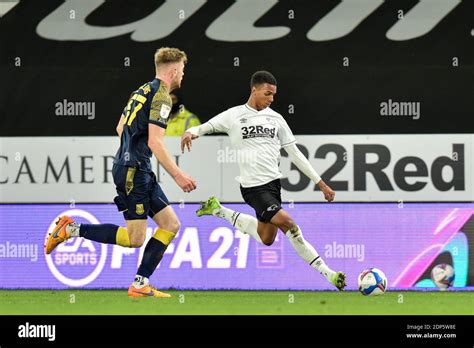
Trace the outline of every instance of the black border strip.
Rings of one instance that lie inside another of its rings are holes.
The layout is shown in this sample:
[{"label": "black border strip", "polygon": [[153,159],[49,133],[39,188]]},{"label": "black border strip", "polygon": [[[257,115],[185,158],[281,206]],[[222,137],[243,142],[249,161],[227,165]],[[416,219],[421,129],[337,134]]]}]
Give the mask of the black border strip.
[{"label": "black border strip", "polygon": [[[4,347],[36,345],[40,347],[57,346],[66,346],[115,345],[152,343],[156,346],[184,344],[188,347],[193,347],[197,344],[218,344],[221,348],[236,344],[247,346],[252,344],[277,346],[284,344],[290,347],[296,347],[304,343],[309,343],[309,347],[326,346],[320,344],[327,341],[330,347],[339,346],[351,347],[355,345],[386,347],[388,343],[397,346],[442,346],[447,347],[468,346],[472,347],[472,316],[443,316],[409,315],[389,316],[334,315],[320,316],[282,315],[266,316],[259,315],[232,316],[214,315],[130,316],[117,315],[113,316],[95,315],[73,316],[69,315],[39,316],[0,316],[0,346]],[[55,341],[51,342],[46,338],[18,338],[19,327],[27,322],[31,325],[55,325]],[[411,338],[407,334],[423,334],[427,333],[456,334],[456,338]],[[426,330],[425,326],[443,325],[455,325],[455,329],[443,330]],[[413,326],[421,327],[418,331]]]}]

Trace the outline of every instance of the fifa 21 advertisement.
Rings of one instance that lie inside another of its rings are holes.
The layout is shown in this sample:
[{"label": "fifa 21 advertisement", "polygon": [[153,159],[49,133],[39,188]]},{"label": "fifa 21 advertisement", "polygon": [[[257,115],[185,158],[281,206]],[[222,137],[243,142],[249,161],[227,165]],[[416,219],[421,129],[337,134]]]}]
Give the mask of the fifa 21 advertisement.
[{"label": "fifa 21 advertisement", "polygon": [[[382,135],[296,136],[299,148],[326,182],[336,193],[335,202],[472,202],[474,198],[473,183],[473,135],[453,134],[449,135]],[[0,203],[110,203],[116,195],[111,172],[114,157],[119,145],[118,137],[20,137],[16,138],[0,138]],[[242,202],[239,186],[239,164],[259,165],[258,153],[248,153],[232,149],[228,137],[218,136],[204,136],[194,141],[192,152],[181,153],[179,138],[167,138],[166,143],[177,164],[197,181],[197,189],[191,193],[183,193],[165,170],[152,158],[155,173],[170,201],[180,203],[200,202],[214,196],[225,202]],[[282,150],[280,163],[282,190],[282,199],[287,202],[323,202],[324,198],[318,187],[292,164],[286,152]]]},{"label": "fifa 21 advertisement", "polygon": [[[311,243],[332,269],[346,272],[348,289],[357,289],[357,276],[364,269],[374,267],[382,269],[388,278],[388,288],[433,289],[434,285],[429,275],[435,265],[445,263],[452,265],[455,271],[454,289],[460,290],[474,286],[474,204],[447,203],[392,203],[360,204],[284,204],[285,208],[299,225],[306,240]],[[0,287],[5,288],[125,288],[129,286],[139,265],[145,246],[139,249],[103,244],[80,238],[73,238],[57,247],[51,255],[45,255],[43,248],[44,240],[54,227],[57,216],[67,214],[80,223],[111,223],[123,225],[123,218],[113,205],[95,204],[70,206],[57,204],[33,205],[0,205],[2,232],[0,236]],[[332,289],[332,285],[298,256],[285,235],[280,232],[274,244],[265,246],[237,230],[225,221],[212,216],[196,217],[197,204],[181,204],[174,207],[182,223],[181,231],[169,246],[162,261],[152,277],[152,281],[162,288],[189,289],[274,289],[317,290]],[[228,204],[229,208],[249,214],[254,214],[247,205]],[[149,225],[146,238],[151,238],[153,226]],[[17,219],[27,210],[29,219]]]},{"label": "fifa 21 advertisement", "polygon": [[[473,22],[474,3],[470,0],[322,1],[185,0],[153,1],[130,6],[130,1],[78,0],[23,1],[14,0],[0,2],[0,16],[2,21],[0,67],[2,82],[0,86],[0,114],[10,116],[0,118],[0,136],[94,136],[113,135],[116,124],[131,92],[154,77],[153,54],[161,46],[179,46],[189,57],[181,89],[185,106],[204,121],[230,107],[245,103],[248,97],[250,75],[257,70],[270,70],[278,80],[278,91],[272,107],[285,116],[296,134],[473,133],[467,122],[472,116],[472,82],[474,78]],[[62,111],[58,105],[77,105],[85,108]]]}]

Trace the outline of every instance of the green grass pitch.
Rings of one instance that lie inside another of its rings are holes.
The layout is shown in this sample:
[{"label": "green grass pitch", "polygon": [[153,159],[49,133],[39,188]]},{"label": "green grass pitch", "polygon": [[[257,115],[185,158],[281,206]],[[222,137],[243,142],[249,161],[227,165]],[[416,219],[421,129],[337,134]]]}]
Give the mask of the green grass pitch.
[{"label": "green grass pitch", "polygon": [[121,315],[174,315],[178,314],[189,315],[259,315],[283,315],[379,314],[383,315],[402,314],[406,315],[417,314],[473,314],[474,292],[388,292],[382,296],[366,297],[357,292],[323,292],[287,291],[170,291],[173,297],[164,299],[146,298],[133,299],[128,298],[126,290],[72,290],[59,291],[45,290],[0,290],[0,314],[27,315],[39,314],[48,315],[102,314]]}]

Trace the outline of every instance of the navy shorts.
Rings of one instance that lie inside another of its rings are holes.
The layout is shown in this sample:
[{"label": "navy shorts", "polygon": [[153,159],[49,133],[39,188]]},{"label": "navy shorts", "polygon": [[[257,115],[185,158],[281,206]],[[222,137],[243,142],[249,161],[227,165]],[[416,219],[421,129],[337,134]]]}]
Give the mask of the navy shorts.
[{"label": "navy shorts", "polygon": [[281,186],[280,179],[276,179],[266,184],[259,186],[247,188],[240,186],[242,196],[247,204],[250,205],[255,210],[257,219],[263,222],[270,222],[273,217],[281,209]]},{"label": "navy shorts", "polygon": [[118,196],[113,199],[119,211],[123,213],[125,220],[130,220],[147,219],[148,216],[152,217],[157,213],[169,205],[169,201],[157,181],[154,173],[140,170],[134,167],[128,167],[114,164],[112,170],[113,177]]}]

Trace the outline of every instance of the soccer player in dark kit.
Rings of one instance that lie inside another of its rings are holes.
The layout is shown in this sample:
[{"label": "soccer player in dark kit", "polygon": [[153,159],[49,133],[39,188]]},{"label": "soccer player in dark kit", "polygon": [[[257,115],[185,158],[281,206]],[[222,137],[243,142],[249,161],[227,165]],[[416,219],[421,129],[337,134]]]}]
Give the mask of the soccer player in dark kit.
[{"label": "soccer player in dark kit", "polygon": [[179,187],[186,193],[196,189],[196,182],[179,168],[170,155],[163,141],[168,117],[172,107],[170,92],[180,87],[187,58],[186,53],[178,49],[165,47],[158,50],[155,54],[155,62],[156,74],[154,80],[146,83],[133,92],[117,126],[117,132],[121,140],[120,147],[115,157],[112,173],[118,194],[114,200],[119,210],[123,213],[126,223],[126,228],[111,224],[78,224],[67,216],[60,217],[54,230],[49,236],[45,246],[45,252],[49,254],[61,243],[71,238],[80,237],[103,243],[113,244],[135,248],[141,247],[145,241],[148,216],[152,218],[158,226],[145,248],[144,255],[133,282],[128,289],[128,297],[170,297],[170,295],[159,291],[149,283],[149,279],[161,260],[166,249],[179,230],[180,223],[166,196],[158,183],[151,167],[150,158],[154,154],[159,162],[174,179]]}]

